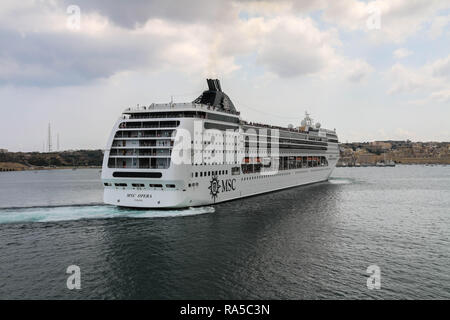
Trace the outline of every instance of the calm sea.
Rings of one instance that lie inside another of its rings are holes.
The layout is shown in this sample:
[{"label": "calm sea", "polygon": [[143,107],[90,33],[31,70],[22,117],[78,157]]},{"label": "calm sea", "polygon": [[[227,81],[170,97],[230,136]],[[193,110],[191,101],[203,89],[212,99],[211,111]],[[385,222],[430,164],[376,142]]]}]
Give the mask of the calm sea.
[{"label": "calm sea", "polygon": [[[101,299],[405,299],[450,298],[450,166],[398,166],[394,168],[337,168],[329,182],[300,187],[213,206],[167,211],[121,209],[102,204],[102,188],[99,169],[14,172],[0,173],[0,298]],[[66,268],[75,264],[81,268],[81,290],[68,290]],[[367,268],[372,265],[380,267],[381,289],[369,290],[367,286]]]}]

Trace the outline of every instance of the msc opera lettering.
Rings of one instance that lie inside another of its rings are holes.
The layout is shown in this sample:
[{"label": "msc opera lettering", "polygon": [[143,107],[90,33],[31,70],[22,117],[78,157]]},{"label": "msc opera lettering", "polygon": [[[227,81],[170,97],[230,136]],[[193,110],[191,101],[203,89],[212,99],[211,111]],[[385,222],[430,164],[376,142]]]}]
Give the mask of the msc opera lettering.
[{"label": "msc opera lettering", "polygon": [[[137,194],[137,198],[151,198],[151,195],[147,194]],[[131,198],[135,198],[136,196],[136,194],[130,193],[129,194],[128,192],[127,197]]]},{"label": "msc opera lettering", "polygon": [[220,180],[220,184],[217,175],[213,176],[210,182],[210,186],[207,188],[211,190],[210,191],[211,196],[214,200],[215,202],[218,195],[221,192],[225,192],[234,191],[236,188],[236,179],[230,179]]}]

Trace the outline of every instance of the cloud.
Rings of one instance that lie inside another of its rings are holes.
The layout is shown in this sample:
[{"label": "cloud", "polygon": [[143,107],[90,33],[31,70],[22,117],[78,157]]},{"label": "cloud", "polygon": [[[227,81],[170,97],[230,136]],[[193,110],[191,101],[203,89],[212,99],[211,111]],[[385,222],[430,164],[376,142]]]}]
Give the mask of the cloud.
[{"label": "cloud", "polygon": [[398,59],[401,59],[409,56],[414,53],[412,51],[405,48],[398,48],[400,49],[396,49],[393,53],[393,56]]},{"label": "cloud", "polygon": [[[323,14],[324,20],[350,30],[360,30],[366,32],[374,42],[390,42],[399,43],[404,41],[424,28],[425,24],[433,21],[437,12],[444,9],[450,8],[450,3],[437,0],[379,0],[366,2],[355,0],[344,0],[340,1],[330,1],[324,9]],[[380,28],[370,29],[367,23],[369,19],[379,19],[380,24]]]},{"label": "cloud", "polygon": [[420,88],[423,88],[427,83],[427,79],[425,75],[415,70],[410,69],[401,64],[394,64],[391,68],[388,74],[391,81],[391,87],[389,90],[389,94],[394,94],[404,92],[411,92]]},{"label": "cloud", "polygon": [[286,17],[261,20],[261,40],[257,45],[258,61],[270,71],[277,74],[282,77],[292,77],[302,75],[314,74],[324,70],[336,63],[337,57],[334,48],[330,45],[337,42],[336,36],[332,31],[328,32],[323,32],[318,29],[310,18],[301,19],[290,16]]},{"label": "cloud", "polygon": [[347,67],[345,68],[347,76],[347,79],[353,82],[359,82],[361,81],[374,71],[374,68],[366,62],[362,60],[358,60],[354,61],[346,61],[346,63]]},{"label": "cloud", "polygon": [[65,7],[74,4],[78,5],[83,12],[92,13],[97,13],[106,17],[113,23],[123,28],[132,29],[138,28],[149,20],[154,19],[158,19],[180,23],[187,23],[189,24],[196,23],[221,24],[233,22],[237,19],[237,12],[232,1],[189,0],[189,3],[181,3],[177,0],[166,0],[148,1],[136,0],[118,1],[113,4],[109,1],[101,0],[77,0],[75,4],[72,0],[62,0],[62,6]]},{"label": "cloud", "polygon": [[7,47],[7,54],[0,57],[0,63],[6,67],[0,69],[0,83],[6,83],[22,85],[42,85],[46,86],[76,84],[98,78],[106,78],[119,71],[133,69],[139,64],[144,65],[158,63],[160,58],[154,45],[143,45],[140,37],[123,37],[119,44],[113,36],[105,36],[101,38],[95,38],[73,33],[69,36],[61,33],[33,33],[23,36],[13,32],[1,33],[0,47]]},{"label": "cloud", "polygon": [[[80,31],[71,31],[66,27],[67,13],[61,7],[48,5],[44,2],[16,8],[4,7],[0,12],[0,46],[2,50],[0,54],[0,84],[51,86],[77,85],[94,80],[109,77],[119,72],[130,71],[163,70],[169,68],[178,68],[184,72],[200,72],[206,75],[209,65],[213,65],[216,73],[225,74],[237,69],[233,56],[214,52],[213,40],[216,36],[209,25],[202,24],[173,22],[159,19],[150,19],[138,28],[128,29],[112,23],[105,17],[94,12],[82,12]],[[13,13],[17,23],[11,23]]]},{"label": "cloud", "polygon": [[2,50],[0,54],[0,84],[47,86],[56,86],[75,85],[90,81],[109,77],[119,72],[154,70],[158,71],[170,68],[178,68],[183,72],[199,72],[203,75],[213,73],[224,75],[239,68],[234,63],[234,56],[226,52],[218,52],[214,45],[216,39],[220,37],[219,25],[226,21],[233,25],[239,18],[229,1],[220,1],[213,5],[211,1],[194,0],[187,6],[174,1],[129,1],[112,5],[106,1],[78,1],[77,5],[81,8],[81,27],[79,31],[74,31],[67,28],[67,7],[73,1],[24,1],[19,3],[6,0],[0,4],[0,46]]},{"label": "cloud", "polygon": [[432,63],[426,66],[427,69],[431,70],[432,75],[436,77],[440,77],[449,78],[450,80],[450,54],[447,58],[439,59]]},{"label": "cloud", "polygon": [[[150,2],[132,1],[125,4],[111,5],[105,1],[78,1],[81,12],[81,23],[79,32],[67,29],[67,1],[26,2],[16,6],[7,1],[0,12],[0,45],[3,49],[0,59],[0,84],[47,86],[57,86],[74,85],[109,77],[120,72],[173,69],[181,72],[215,76],[228,74],[240,68],[236,63],[236,56],[255,54],[257,63],[267,71],[286,78],[309,75],[343,75],[352,82],[358,82],[373,70],[363,59],[352,60],[338,54],[335,49],[341,45],[338,31],[333,28],[321,30],[312,18],[295,16],[282,10],[293,6],[293,2],[239,2],[219,1],[213,5],[208,1],[196,0],[188,6],[181,6],[176,2]],[[280,11],[278,16],[257,16],[240,20],[239,11],[253,6],[259,10],[278,7]]]},{"label": "cloud", "polygon": [[341,29],[349,31],[364,31],[373,42],[386,42],[401,43],[413,36],[419,31],[425,29],[430,24],[430,35],[437,37],[448,23],[448,16],[436,17],[439,12],[450,8],[450,3],[446,1],[434,0],[376,0],[372,1],[352,0],[329,1],[323,0],[299,0],[295,1],[283,0],[276,1],[242,1],[240,7],[253,14],[260,14],[267,16],[283,13],[294,13],[302,15],[309,14],[313,12],[320,14],[321,20],[335,25]]},{"label": "cloud", "polygon": [[[388,92],[391,94],[406,93],[419,92],[428,95],[428,99],[440,102],[447,102],[450,95],[449,87],[450,89],[450,55],[447,57],[433,61],[418,68],[410,68],[398,63],[393,66],[387,73],[389,79],[391,83],[391,87]],[[425,102],[426,100],[420,99],[413,102]]]},{"label": "cloud", "polygon": [[450,89],[445,89],[443,90],[434,92],[431,94],[431,98],[437,101],[442,102],[450,102]]},{"label": "cloud", "polygon": [[448,16],[439,16],[434,18],[431,25],[429,29],[429,35],[431,39],[436,39],[441,36],[445,27],[450,24],[450,15],[446,15]]}]

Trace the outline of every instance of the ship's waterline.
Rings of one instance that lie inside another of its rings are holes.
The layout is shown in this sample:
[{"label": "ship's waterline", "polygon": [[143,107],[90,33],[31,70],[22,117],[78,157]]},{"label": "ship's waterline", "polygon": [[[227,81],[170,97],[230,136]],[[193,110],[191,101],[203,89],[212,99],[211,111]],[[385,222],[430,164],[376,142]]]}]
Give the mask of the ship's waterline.
[{"label": "ship's waterline", "polygon": [[335,131],[321,128],[319,123],[315,124],[308,114],[299,126],[285,128],[243,121],[228,96],[222,92],[219,81],[208,79],[208,90],[191,103],[158,104],[126,110],[116,123],[109,139],[103,161],[102,180],[104,184],[104,203],[118,206],[152,208],[180,208],[213,204],[283,189],[327,180],[338,161],[338,139]]}]

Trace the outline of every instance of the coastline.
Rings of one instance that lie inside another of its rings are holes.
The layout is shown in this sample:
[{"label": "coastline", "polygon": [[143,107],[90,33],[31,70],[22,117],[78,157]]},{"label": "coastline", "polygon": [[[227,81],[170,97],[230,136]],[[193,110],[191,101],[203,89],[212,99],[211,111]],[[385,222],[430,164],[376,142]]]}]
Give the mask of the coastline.
[{"label": "coastline", "polygon": [[103,151],[99,149],[97,150],[76,150],[58,151],[45,153],[35,152],[9,152],[5,149],[1,149],[4,151],[0,153],[0,171],[13,171],[36,170],[70,169],[79,168],[101,168],[103,160]]},{"label": "coastline", "polygon": [[50,170],[57,170],[70,169],[74,170],[81,169],[100,169],[103,167],[101,166],[27,166],[20,163],[12,163],[8,162],[4,163],[0,162],[0,172],[21,171],[29,171]]}]

